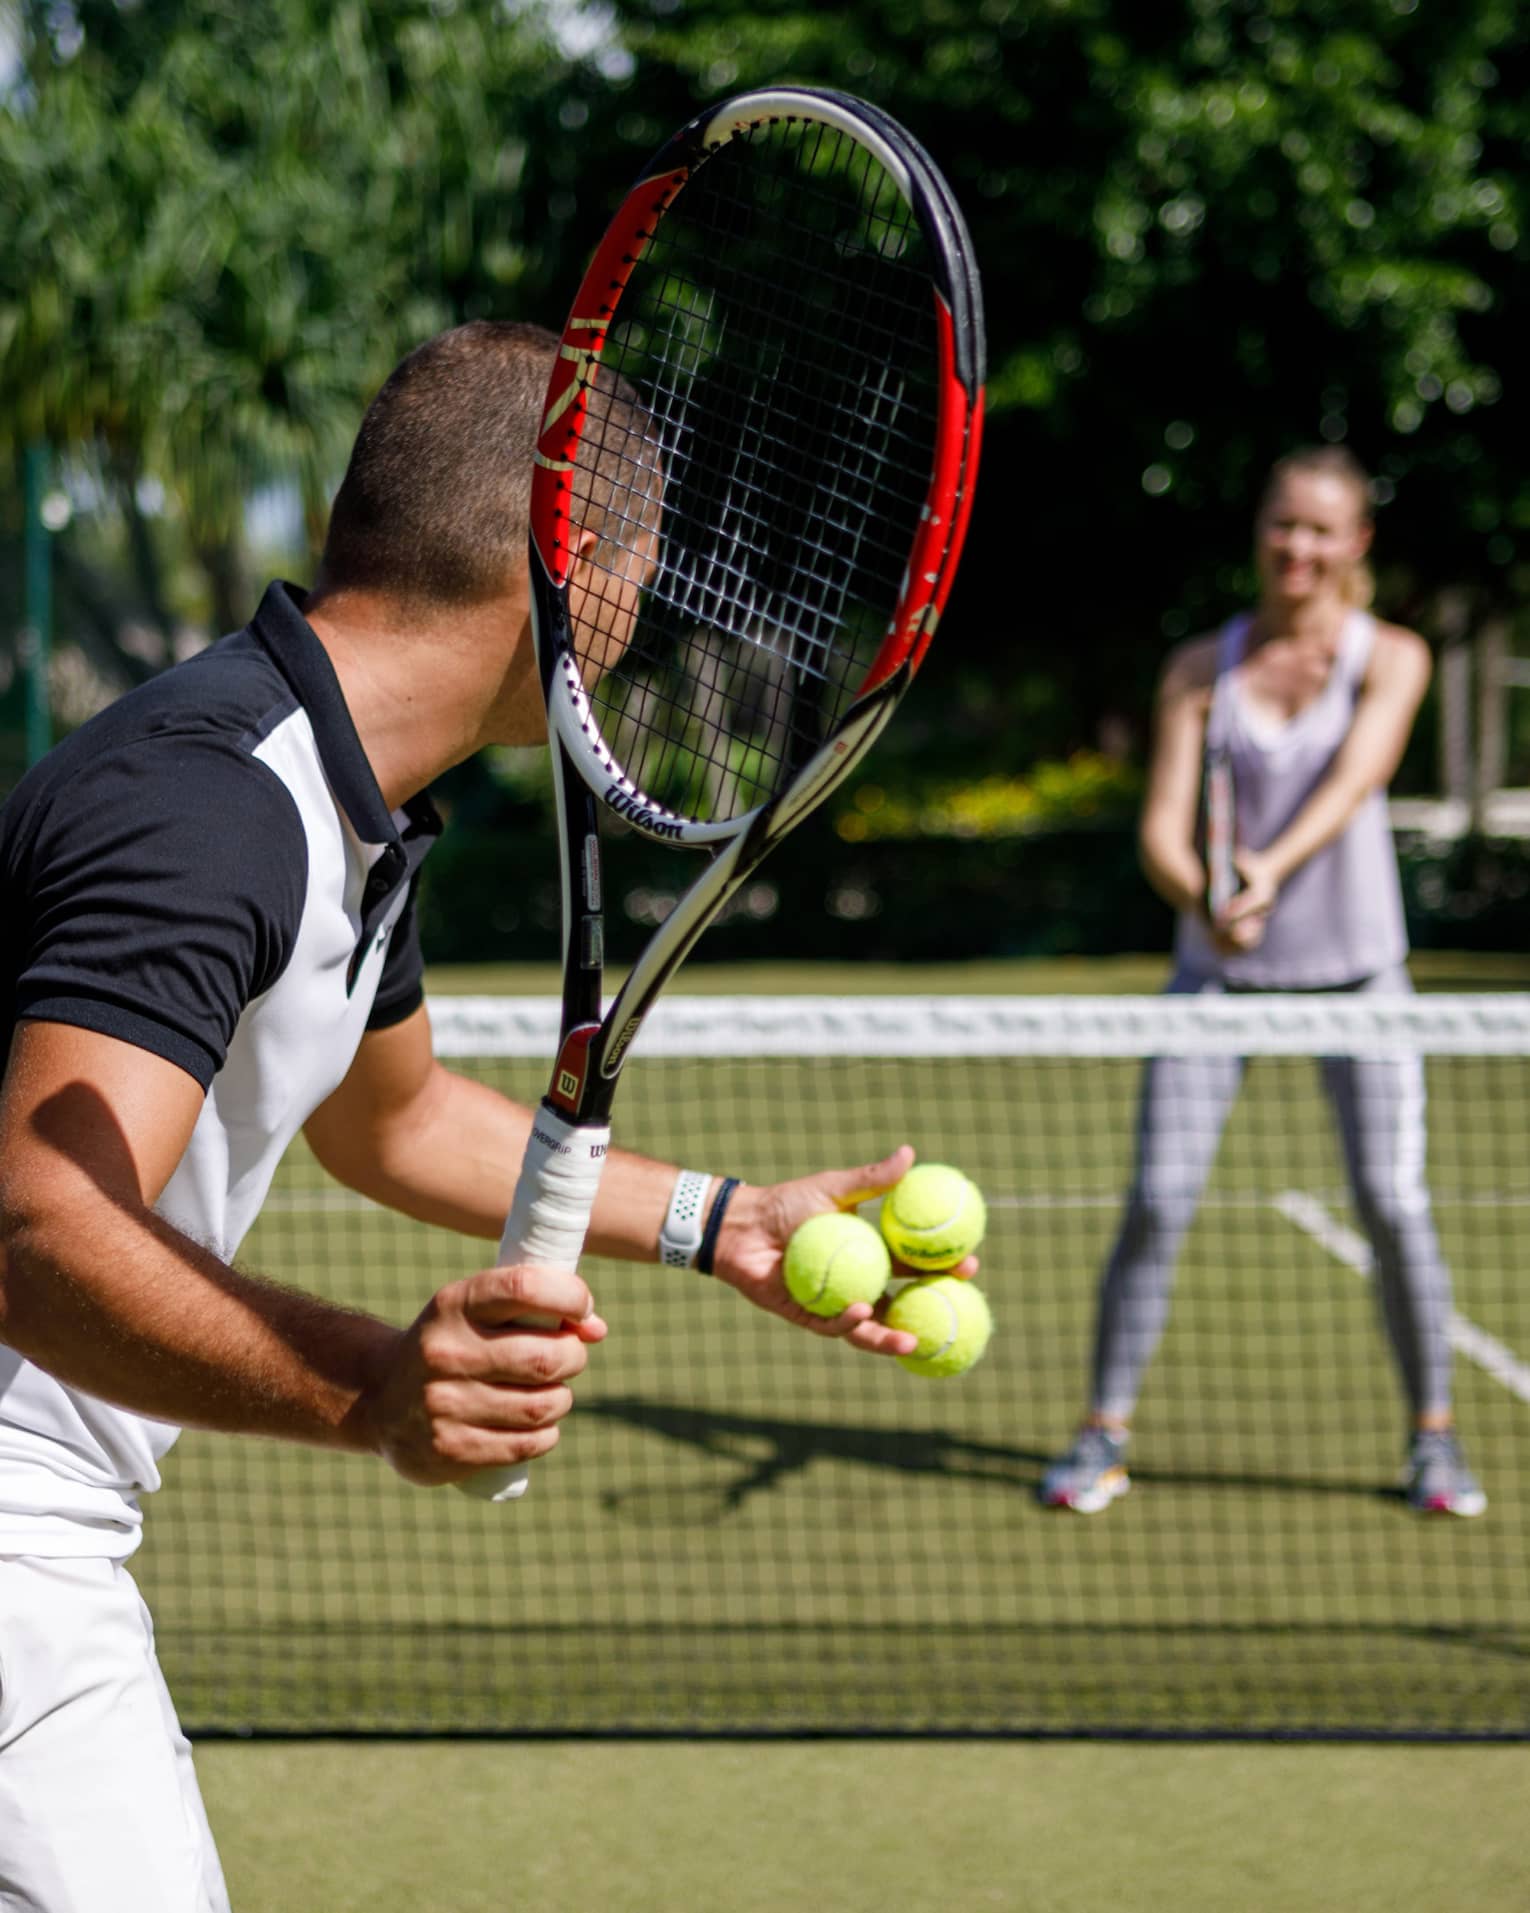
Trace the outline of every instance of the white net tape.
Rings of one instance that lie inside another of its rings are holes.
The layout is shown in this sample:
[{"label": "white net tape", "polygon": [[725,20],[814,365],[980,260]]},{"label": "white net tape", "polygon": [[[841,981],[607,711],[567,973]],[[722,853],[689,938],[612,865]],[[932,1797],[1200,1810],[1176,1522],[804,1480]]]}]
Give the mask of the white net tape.
[{"label": "white net tape", "polygon": [[[1383,996],[1342,994],[1070,997],[970,996],[673,996],[658,1001],[633,1048],[637,1057],[856,1056],[1089,1056],[1125,1058],[1159,1055],[1530,1056],[1530,994]],[[429,1005],[438,1053],[445,1057],[552,1057],[558,1038],[558,1004],[553,998],[467,997],[435,997]]]}]

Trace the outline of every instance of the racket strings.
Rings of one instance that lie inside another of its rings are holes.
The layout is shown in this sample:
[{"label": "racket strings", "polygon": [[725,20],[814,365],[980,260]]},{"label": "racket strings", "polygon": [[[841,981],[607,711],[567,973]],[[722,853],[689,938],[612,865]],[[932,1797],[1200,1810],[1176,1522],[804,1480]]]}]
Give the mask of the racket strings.
[{"label": "racket strings", "polygon": [[600,367],[588,372],[575,496],[601,494],[600,543],[585,570],[574,635],[594,719],[618,764],[654,803],[701,821],[736,818],[780,790],[818,747],[861,685],[897,606],[930,478],[937,409],[934,299],[924,237],[899,188],[874,154],[837,128],[799,123],[751,128],[702,164],[662,218],[620,301]]}]

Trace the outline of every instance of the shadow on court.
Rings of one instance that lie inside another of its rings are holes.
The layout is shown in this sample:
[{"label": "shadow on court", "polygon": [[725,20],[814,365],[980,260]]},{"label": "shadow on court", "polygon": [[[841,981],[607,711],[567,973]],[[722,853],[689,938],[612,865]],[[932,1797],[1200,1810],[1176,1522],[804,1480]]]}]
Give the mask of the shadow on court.
[{"label": "shadow on court", "polygon": [[[1041,1509],[1035,1497],[1051,1452],[980,1442],[936,1430],[875,1429],[687,1408],[633,1397],[614,1397],[584,1407],[581,1414],[661,1436],[669,1442],[737,1468],[732,1477],[703,1484],[647,1480],[637,1487],[605,1490],[600,1499],[608,1511],[636,1519],[720,1520],[819,1461],[845,1462],[905,1476],[930,1476],[1017,1490],[1020,1503],[1053,1520],[1067,1518]],[[1403,1492],[1395,1484],[1245,1471],[1172,1470],[1132,1465],[1133,1487],[1154,1493],[1205,1489],[1382,1502],[1404,1508]]]},{"label": "shadow on court", "polygon": [[[976,1442],[939,1431],[874,1429],[691,1409],[629,1397],[604,1399],[581,1410],[582,1416],[600,1418],[651,1433],[710,1458],[734,1464],[739,1472],[711,1490],[717,1516],[738,1510],[759,1493],[770,1490],[820,1460],[847,1462],[896,1473],[988,1481],[1034,1492],[1048,1457],[1038,1452]],[[632,1512],[638,1503],[664,1499],[664,1484],[645,1483],[641,1490],[609,1490],[601,1499],[612,1512]]]}]

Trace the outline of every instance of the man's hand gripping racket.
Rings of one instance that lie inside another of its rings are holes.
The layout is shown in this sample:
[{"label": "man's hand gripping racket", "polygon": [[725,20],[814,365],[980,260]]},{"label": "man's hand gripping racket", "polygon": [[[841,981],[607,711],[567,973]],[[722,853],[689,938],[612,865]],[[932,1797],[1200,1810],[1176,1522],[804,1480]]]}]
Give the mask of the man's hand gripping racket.
[{"label": "man's hand gripping racket", "polygon": [[[702,932],[774,845],[846,778],[879,735],[933,640],[966,529],[979,455],[984,351],[979,283],[967,233],[948,188],[922,149],[887,115],[841,94],[785,88],[740,95],[688,124],[653,159],[607,231],[574,302],[547,400],[532,486],[531,561],[537,653],[555,759],[562,870],[564,974],[560,1050],[529,1143],[500,1250],[500,1262],[576,1268],[599,1183],[616,1080],[646,1011]],[[711,858],[651,940],[602,1019],[602,911],[598,816],[604,808],[640,834]],[[462,1485],[482,1498],[511,1499],[527,1484],[524,1466],[487,1470]]]}]

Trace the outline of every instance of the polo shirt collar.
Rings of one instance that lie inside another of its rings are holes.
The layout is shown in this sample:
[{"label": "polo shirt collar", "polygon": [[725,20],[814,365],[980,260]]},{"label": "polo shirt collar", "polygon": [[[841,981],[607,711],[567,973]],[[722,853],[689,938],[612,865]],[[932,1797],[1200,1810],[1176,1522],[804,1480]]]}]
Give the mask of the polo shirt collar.
[{"label": "polo shirt collar", "polygon": [[[273,658],[309,716],[327,779],[360,840],[370,844],[397,845],[400,836],[362,747],[329,656],[302,613],[308,595],[298,587],[279,581],[268,585],[250,629]],[[428,797],[421,794],[404,804],[405,814],[422,823],[435,813]]]},{"label": "polo shirt collar", "polygon": [[388,807],[359,739],[329,656],[303,614],[307,594],[297,587],[278,580],[268,586],[249,629],[272,658],[308,715],[326,778],[359,840],[382,848],[367,876],[361,907],[362,924],[351,979],[399,883],[410,880],[444,826],[427,792],[418,793],[402,805],[403,830]]}]

